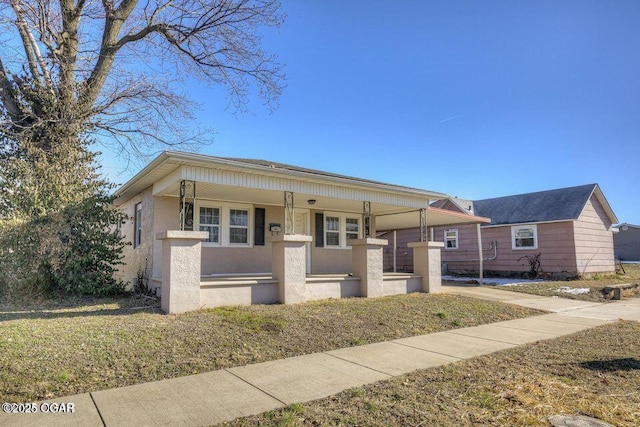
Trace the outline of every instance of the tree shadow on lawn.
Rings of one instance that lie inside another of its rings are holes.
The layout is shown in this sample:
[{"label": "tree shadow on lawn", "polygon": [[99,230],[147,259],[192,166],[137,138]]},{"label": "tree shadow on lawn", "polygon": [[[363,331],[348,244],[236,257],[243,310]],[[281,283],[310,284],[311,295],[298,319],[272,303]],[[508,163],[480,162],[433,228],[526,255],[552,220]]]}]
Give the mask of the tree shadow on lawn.
[{"label": "tree shadow on lawn", "polygon": [[94,316],[130,315],[141,312],[148,313],[161,313],[159,300],[154,300],[134,295],[108,298],[73,297],[66,299],[57,299],[43,300],[36,303],[30,302],[23,304],[18,302],[0,303],[0,321],[4,321],[24,319],[49,319]]},{"label": "tree shadow on lawn", "polygon": [[640,359],[636,358],[624,358],[622,359],[600,360],[583,362],[579,363],[579,366],[594,371],[608,372],[625,371],[640,370]]}]

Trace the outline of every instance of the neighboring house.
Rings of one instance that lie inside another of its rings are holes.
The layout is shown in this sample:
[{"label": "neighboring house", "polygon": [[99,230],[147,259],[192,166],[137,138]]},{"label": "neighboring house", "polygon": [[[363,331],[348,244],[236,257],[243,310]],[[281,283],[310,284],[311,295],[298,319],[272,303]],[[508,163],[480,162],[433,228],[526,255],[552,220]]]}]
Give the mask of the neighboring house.
[{"label": "neighboring house", "polygon": [[413,244],[418,267],[415,274],[382,274],[382,255],[386,240],[375,238],[377,229],[426,227],[425,218],[434,226],[456,223],[474,223],[478,219],[468,214],[429,208],[431,202],[447,197],[441,193],[399,186],[260,160],[224,158],[177,152],[164,152],[116,192],[115,206],[123,210],[130,219],[120,230],[132,244],[125,251],[124,263],[117,276],[126,282],[160,289],[163,311],[174,312],[224,305],[281,302],[285,303],[333,297],[358,296],[376,296],[415,291],[436,292],[440,285],[440,252],[442,244],[429,242],[418,234]]},{"label": "neighboring house", "polygon": [[640,226],[624,223],[614,226],[617,232],[613,236],[615,258],[622,261],[640,261]]},{"label": "neighboring house", "polygon": [[[478,227],[463,224],[455,226],[435,226],[431,231],[433,240],[443,242],[442,260],[444,269],[453,272],[477,272],[480,264],[478,241],[479,234],[482,244],[483,271],[488,273],[503,274],[523,273],[530,269],[529,259],[540,253],[540,270],[562,277],[590,275],[596,273],[614,273],[614,266],[612,225],[618,221],[598,184],[573,187],[476,201],[451,198],[438,201],[431,206],[461,213],[491,218],[491,222]],[[398,241],[415,239],[417,230],[397,230]],[[390,269],[388,262],[384,268]],[[412,265],[405,269],[411,271]]]}]

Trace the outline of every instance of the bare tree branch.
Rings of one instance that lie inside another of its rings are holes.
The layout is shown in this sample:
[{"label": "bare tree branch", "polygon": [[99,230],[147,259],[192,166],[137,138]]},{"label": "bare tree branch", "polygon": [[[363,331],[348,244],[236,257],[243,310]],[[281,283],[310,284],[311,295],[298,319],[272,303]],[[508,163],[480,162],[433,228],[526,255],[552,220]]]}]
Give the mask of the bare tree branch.
[{"label": "bare tree branch", "polygon": [[[148,152],[148,147],[194,142],[203,136],[191,126],[193,104],[175,93],[183,76],[195,77],[207,84],[224,86],[235,110],[245,111],[253,89],[271,109],[276,104],[284,85],[282,66],[261,48],[261,28],[278,26],[284,21],[278,0],[57,0],[0,0],[0,34],[10,35],[7,43],[21,42],[23,52],[0,49],[0,116],[6,117],[0,127],[2,134],[19,134],[30,127],[45,136],[49,123],[79,132],[96,132],[114,139],[116,144],[134,153]],[[168,84],[166,75],[176,77]]]}]

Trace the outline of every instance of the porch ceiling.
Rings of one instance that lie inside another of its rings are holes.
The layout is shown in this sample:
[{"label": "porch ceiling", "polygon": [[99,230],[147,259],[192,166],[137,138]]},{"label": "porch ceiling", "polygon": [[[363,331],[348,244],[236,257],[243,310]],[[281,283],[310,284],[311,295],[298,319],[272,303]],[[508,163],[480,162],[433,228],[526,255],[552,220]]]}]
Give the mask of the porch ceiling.
[{"label": "porch ceiling", "polygon": [[[284,195],[283,191],[246,188],[241,188],[234,186],[196,182],[196,200],[209,200],[260,205],[284,206]],[[419,210],[414,207],[405,207],[394,205],[378,203],[371,203],[371,213],[376,217],[376,230],[386,230],[408,228],[415,228],[420,226],[420,219]],[[363,213],[363,200],[349,200],[326,197],[303,193],[294,193],[294,209],[312,209],[324,211],[333,211],[359,214]],[[489,223],[490,219],[431,207],[427,211],[427,226],[435,226],[477,223]],[[174,183],[155,195],[160,196],[179,197],[179,183]],[[310,204],[308,200],[315,200],[315,204]]]},{"label": "porch ceiling", "polygon": [[[244,188],[226,185],[196,182],[196,200],[211,200],[236,203],[243,203],[261,205],[284,206],[284,191]],[[363,200],[350,200],[334,198],[298,192],[294,192],[294,208],[303,209],[312,209],[326,211],[333,211],[362,214],[363,210]],[[402,212],[415,211],[415,208],[405,208],[393,205],[377,203],[371,203],[372,215]],[[156,196],[162,196],[179,197],[179,183],[175,183]],[[316,200],[312,205],[309,200]]]}]

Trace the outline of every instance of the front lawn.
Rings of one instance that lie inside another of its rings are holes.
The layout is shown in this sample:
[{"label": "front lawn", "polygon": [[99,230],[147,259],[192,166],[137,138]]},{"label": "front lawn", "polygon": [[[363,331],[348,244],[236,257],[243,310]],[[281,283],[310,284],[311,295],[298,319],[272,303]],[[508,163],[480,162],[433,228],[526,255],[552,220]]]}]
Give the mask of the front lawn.
[{"label": "front lawn", "polygon": [[63,301],[56,303],[48,301],[26,307],[8,303],[0,304],[0,402],[23,402],[52,398],[198,373],[298,355],[317,352],[540,314],[537,310],[445,294],[435,295],[417,293],[374,299],[354,298],[305,303],[294,305],[261,305],[212,309],[177,315],[163,315],[144,298]]},{"label": "front lawn", "polygon": [[235,420],[224,425],[233,426],[421,426],[549,426],[549,416],[560,414],[580,415],[594,417],[620,427],[640,426],[640,322],[618,322],[555,339],[542,341],[432,369],[418,371],[388,380],[348,390],[334,396],[302,404],[297,404],[256,416]]},{"label": "front lawn", "polygon": [[[609,302],[603,296],[602,289],[613,284],[628,283],[640,283],[640,264],[623,264],[625,272],[620,274],[600,276],[596,275],[594,278],[588,279],[561,281],[548,281],[525,283],[515,285],[492,287],[503,290],[546,296],[552,296],[596,302]],[[635,290],[627,290],[623,292],[623,297],[640,297],[640,287]]]}]

